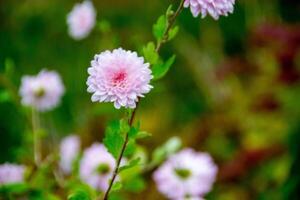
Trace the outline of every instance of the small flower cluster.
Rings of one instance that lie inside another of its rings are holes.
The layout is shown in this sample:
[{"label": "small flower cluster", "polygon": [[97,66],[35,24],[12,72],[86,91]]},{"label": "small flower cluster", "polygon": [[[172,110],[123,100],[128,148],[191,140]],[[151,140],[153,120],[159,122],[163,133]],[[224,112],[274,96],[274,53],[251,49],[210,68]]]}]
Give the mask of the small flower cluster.
[{"label": "small flower cluster", "polygon": [[24,181],[25,169],[26,168],[22,165],[10,164],[11,163],[7,163],[0,165],[0,186],[4,184],[8,184],[19,183]]},{"label": "small flower cluster", "polygon": [[170,199],[174,200],[195,199],[201,199],[204,195],[210,191],[215,180],[217,172],[217,166],[213,163],[212,159],[209,154],[205,153],[198,153],[191,149],[184,149],[178,153],[169,157],[169,159],[163,164],[162,164],[154,174],[153,177],[157,185],[159,191]]},{"label": "small flower cluster", "polygon": [[80,3],[76,4],[70,13],[68,14],[67,19],[67,23],[69,27],[69,33],[71,37],[77,40],[80,40],[88,36],[92,29],[95,25],[96,21],[96,12],[91,1],[88,0],[84,1],[84,2],[80,4]]},{"label": "small flower cluster", "polygon": [[219,19],[220,16],[226,16],[229,14],[227,13],[232,13],[234,9],[234,6],[235,0],[185,0],[184,5],[184,7],[190,7],[190,9],[194,17],[196,17],[201,13],[203,19],[207,14],[208,14],[212,16],[215,20]]},{"label": "small flower cluster", "polygon": [[47,111],[52,109],[57,106],[60,102],[61,97],[65,91],[64,86],[58,73],[52,71],[42,70],[38,75],[34,76],[26,76],[22,77],[21,86],[19,92],[22,98],[22,104],[25,106],[30,106],[34,108],[39,111]]}]

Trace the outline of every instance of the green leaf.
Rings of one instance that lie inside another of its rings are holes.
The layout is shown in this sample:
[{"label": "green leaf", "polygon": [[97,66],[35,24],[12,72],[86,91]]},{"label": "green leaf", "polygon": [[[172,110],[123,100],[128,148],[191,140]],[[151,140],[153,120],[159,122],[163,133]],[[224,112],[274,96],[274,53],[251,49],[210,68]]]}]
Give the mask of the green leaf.
[{"label": "green leaf", "polygon": [[152,73],[154,77],[154,80],[157,80],[163,78],[166,74],[174,62],[176,57],[175,55],[171,56],[165,63],[161,63],[153,66],[152,69]]},{"label": "green leaf", "polygon": [[159,58],[159,56],[157,52],[155,50],[155,44],[153,42],[149,42],[144,48],[143,46],[143,54],[146,60],[151,64],[152,64],[152,65],[157,63]]},{"label": "green leaf", "polygon": [[131,127],[129,132],[128,133],[129,138],[135,138],[139,131],[138,128],[132,127]]},{"label": "green leaf", "polygon": [[138,165],[141,159],[138,157],[138,158],[131,160],[128,165],[123,166],[119,168],[119,172],[121,172],[127,169],[129,169]]},{"label": "green leaf", "polygon": [[180,138],[176,137],[172,137],[164,144],[158,148],[154,150],[152,157],[153,159],[151,165],[155,165],[158,164],[168,157],[170,155],[174,153],[179,150],[182,145]]},{"label": "green leaf", "polygon": [[136,149],[136,143],[134,139],[130,139],[127,145],[125,150],[124,155],[125,156],[129,157],[133,155]]},{"label": "green leaf", "polygon": [[173,5],[172,4],[167,8],[166,15],[167,17],[171,17],[174,13],[173,9],[172,11]]},{"label": "green leaf", "polygon": [[169,33],[168,34],[168,41],[172,40],[177,34],[179,30],[179,26],[175,26],[174,28],[170,29]]},{"label": "green leaf", "polygon": [[11,99],[11,97],[8,91],[4,90],[3,90],[1,91],[0,92],[0,103],[2,103],[9,102]]},{"label": "green leaf", "polygon": [[115,182],[112,187],[112,191],[117,191],[121,189],[122,188],[122,184],[119,180],[118,182]]},{"label": "green leaf", "polygon": [[146,185],[145,181],[139,176],[136,176],[132,178],[125,182],[124,187],[125,190],[136,193],[140,192],[145,189]]},{"label": "green leaf", "polygon": [[156,39],[159,41],[163,39],[165,30],[166,30],[167,24],[167,20],[165,15],[163,15],[159,17],[157,21],[153,26],[153,33]]},{"label": "green leaf", "polygon": [[121,119],[120,122],[120,132],[123,133],[128,133],[130,131],[130,127],[127,120],[125,119]]},{"label": "green leaf", "polygon": [[91,199],[88,192],[82,189],[78,189],[76,190],[71,194],[68,196],[68,200],[91,200]]},{"label": "green leaf", "polygon": [[108,150],[113,156],[113,157],[117,159],[119,155],[123,145],[125,141],[123,136],[121,135],[120,128],[120,122],[118,121],[114,121],[108,126],[105,132],[105,137],[103,141],[104,144]]},{"label": "green leaf", "polygon": [[144,131],[139,131],[137,135],[136,134],[136,139],[140,139],[152,136],[152,134],[148,132]]}]

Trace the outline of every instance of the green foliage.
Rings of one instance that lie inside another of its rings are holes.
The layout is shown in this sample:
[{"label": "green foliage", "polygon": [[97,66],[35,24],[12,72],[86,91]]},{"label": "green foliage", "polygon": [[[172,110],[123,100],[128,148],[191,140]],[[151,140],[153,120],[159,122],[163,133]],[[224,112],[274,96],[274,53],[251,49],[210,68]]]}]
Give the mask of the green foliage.
[{"label": "green foliage", "polygon": [[159,58],[159,56],[155,49],[155,44],[153,42],[149,42],[144,48],[143,46],[143,53],[146,60],[152,65],[156,64],[158,62]]},{"label": "green foliage", "polygon": [[92,200],[88,192],[89,191],[87,191],[82,188],[80,188],[78,189],[73,192],[68,196],[68,200]]},{"label": "green foliage", "polygon": [[179,150],[182,144],[180,139],[177,137],[171,137],[166,143],[154,150],[152,157],[152,161],[151,161],[150,165],[156,165],[160,163],[170,155],[174,153]]},{"label": "green foliage", "polygon": [[108,150],[113,156],[113,157],[117,159],[119,155],[123,145],[125,141],[124,137],[121,133],[121,126],[119,121],[115,121],[111,123],[110,123],[107,128],[105,132],[105,137],[103,141],[104,144]]},{"label": "green foliage", "polygon": [[153,26],[153,34],[158,41],[160,41],[164,39],[164,34],[167,27],[167,19],[165,15],[161,15],[158,19],[156,23]]},{"label": "green foliage", "polygon": [[111,191],[114,192],[121,190],[123,186],[121,182],[119,181],[118,181],[114,183],[112,187]]},{"label": "green foliage", "polygon": [[129,169],[138,165],[139,165],[141,159],[140,158],[136,158],[132,160],[129,162],[130,163],[126,165],[119,168],[119,172],[121,172],[127,169]]},{"label": "green foliage", "polygon": [[154,80],[157,80],[163,78],[169,70],[173,63],[174,63],[176,56],[175,55],[171,56],[166,62],[160,62],[153,66],[152,69],[152,73],[154,77]]},{"label": "green foliage", "polygon": [[137,176],[133,177],[125,182],[123,188],[127,191],[128,191],[136,193],[140,192],[144,190],[146,186],[145,180],[140,176]]},{"label": "green foliage", "polygon": [[175,39],[175,37],[177,34],[179,30],[179,26],[175,26],[175,27],[170,29],[168,35],[168,41],[172,40],[174,37]]}]

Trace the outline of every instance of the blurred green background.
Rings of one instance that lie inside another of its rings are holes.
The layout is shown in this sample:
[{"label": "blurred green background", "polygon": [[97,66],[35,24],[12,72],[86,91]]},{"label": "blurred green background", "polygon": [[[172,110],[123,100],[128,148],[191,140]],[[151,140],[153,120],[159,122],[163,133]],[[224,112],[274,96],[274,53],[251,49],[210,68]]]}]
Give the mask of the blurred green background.
[{"label": "blurred green background", "polygon": [[[174,53],[178,56],[174,65],[164,79],[154,84],[154,90],[143,99],[137,115],[143,129],[151,132],[154,136],[141,142],[149,152],[166,141],[170,136],[179,136],[186,146],[211,153],[219,168],[218,180],[207,199],[226,200],[251,200],[256,199],[263,200],[300,199],[300,99],[300,2],[296,0],[238,0],[233,14],[215,21],[209,17],[202,19],[193,17],[188,9],[184,10],[177,22],[180,26],[180,31],[177,37],[162,49],[162,55],[165,59]],[[143,45],[152,40],[151,28],[157,17],[163,13],[170,3],[177,4],[176,0],[103,0],[93,1],[97,11],[97,24],[90,35],[82,41],[75,41],[67,34],[66,15],[77,1],[45,0],[5,0],[0,2],[0,162],[28,162],[31,158],[28,111],[19,105],[18,89],[21,77],[26,74],[36,74],[43,68],[57,70],[62,76],[66,91],[61,105],[52,112],[42,114],[42,123],[47,131],[44,144],[44,151],[48,152],[56,148],[60,138],[71,133],[80,135],[85,146],[102,139],[105,127],[109,120],[118,118],[123,115],[121,111],[116,111],[111,104],[99,104],[90,102],[90,95],[86,91],[87,68],[94,55],[104,50],[120,47],[140,52]],[[140,194],[136,194],[130,199],[164,199],[157,191],[149,175],[147,188]]]}]

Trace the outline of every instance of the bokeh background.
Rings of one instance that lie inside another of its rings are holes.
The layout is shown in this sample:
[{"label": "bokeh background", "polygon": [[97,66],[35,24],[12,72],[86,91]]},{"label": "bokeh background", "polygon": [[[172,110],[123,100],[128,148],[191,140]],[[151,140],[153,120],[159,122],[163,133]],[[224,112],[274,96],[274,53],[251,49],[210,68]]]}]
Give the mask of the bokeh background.
[{"label": "bokeh background", "polygon": [[[215,21],[209,17],[204,19],[193,18],[189,10],[185,9],[177,21],[180,31],[177,37],[162,49],[162,56],[166,58],[174,53],[177,55],[175,63],[165,78],[154,84],[155,89],[142,100],[137,116],[143,129],[154,135],[140,142],[149,153],[172,136],[180,136],[184,146],[211,153],[219,168],[218,179],[207,199],[222,200],[269,200],[300,199],[300,15],[300,2],[296,0],[237,0],[234,13],[228,17]],[[31,158],[29,111],[21,107],[18,92],[21,77],[26,74],[36,74],[43,68],[57,70],[62,76],[66,89],[61,105],[53,111],[42,114],[42,123],[48,132],[44,137],[44,153],[50,152],[56,148],[61,138],[71,133],[76,133],[82,138],[84,148],[94,142],[102,140],[105,127],[110,120],[122,117],[122,111],[116,111],[111,104],[99,104],[90,102],[90,95],[86,91],[87,68],[94,55],[104,50],[120,47],[141,52],[142,46],[153,39],[151,31],[152,25],[171,3],[176,4],[175,0],[93,0],[97,13],[97,24],[90,35],[82,41],[75,41],[67,34],[66,15],[77,1],[45,0],[1,0],[0,5],[0,163],[9,162],[29,162]],[[159,200],[164,199],[157,191],[149,173],[146,177],[148,183],[143,192],[139,194],[131,194],[129,199]]]}]

